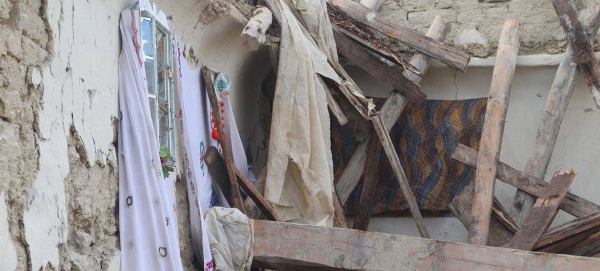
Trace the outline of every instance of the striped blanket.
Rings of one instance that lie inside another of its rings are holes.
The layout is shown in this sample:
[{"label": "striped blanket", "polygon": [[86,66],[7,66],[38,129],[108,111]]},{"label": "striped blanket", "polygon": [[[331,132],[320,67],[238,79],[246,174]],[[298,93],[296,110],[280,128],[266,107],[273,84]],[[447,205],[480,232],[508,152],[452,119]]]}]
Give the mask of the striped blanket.
[{"label": "striped blanket", "polygon": [[[450,158],[456,146],[460,143],[477,149],[481,134],[482,126],[486,108],[487,98],[463,100],[427,100],[420,109],[416,109],[409,103],[400,118],[391,130],[390,135],[412,189],[420,208],[425,211],[447,211],[449,202],[474,178],[475,170]],[[379,165],[377,191],[372,206],[374,214],[393,213],[407,209],[407,205],[385,154],[382,152]],[[332,117],[331,129],[332,149],[335,180],[339,178],[355,150],[359,145],[360,134],[352,129],[352,125],[341,126]],[[355,189],[344,206],[344,210],[348,214],[356,213],[362,180]],[[375,99],[376,104],[381,105],[384,99]]]}]

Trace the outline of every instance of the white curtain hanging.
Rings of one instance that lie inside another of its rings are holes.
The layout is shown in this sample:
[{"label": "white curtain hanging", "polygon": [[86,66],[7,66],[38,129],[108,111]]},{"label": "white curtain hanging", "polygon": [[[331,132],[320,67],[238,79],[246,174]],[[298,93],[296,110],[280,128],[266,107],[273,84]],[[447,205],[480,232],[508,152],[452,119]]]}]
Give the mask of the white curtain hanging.
[{"label": "white curtain hanging", "polygon": [[140,53],[137,24],[140,14],[139,10],[132,8],[121,12],[120,27],[123,45],[119,63],[119,86],[120,122],[118,138],[119,142],[119,211],[121,254],[121,270],[133,271],[137,270],[144,271],[153,270],[176,271],[182,270],[174,204],[171,198],[173,191],[172,183],[167,184],[163,177],[159,154],[159,148],[156,140],[147,97],[146,80]]}]

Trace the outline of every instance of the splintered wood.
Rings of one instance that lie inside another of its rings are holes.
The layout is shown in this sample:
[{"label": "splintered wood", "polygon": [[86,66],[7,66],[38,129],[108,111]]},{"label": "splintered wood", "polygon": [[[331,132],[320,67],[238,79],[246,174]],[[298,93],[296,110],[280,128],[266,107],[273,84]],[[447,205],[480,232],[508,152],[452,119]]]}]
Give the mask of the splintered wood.
[{"label": "splintered wood", "polygon": [[492,211],[493,193],[496,176],[496,167],[499,157],[505,119],[512,81],[514,74],[520,42],[520,23],[514,19],[510,19],[505,22],[500,38],[496,62],[493,73],[489,99],[482,131],[478,164],[475,181],[475,191],[472,209],[472,221],[469,230],[469,243],[474,244],[485,245],[488,237],[490,218]]}]

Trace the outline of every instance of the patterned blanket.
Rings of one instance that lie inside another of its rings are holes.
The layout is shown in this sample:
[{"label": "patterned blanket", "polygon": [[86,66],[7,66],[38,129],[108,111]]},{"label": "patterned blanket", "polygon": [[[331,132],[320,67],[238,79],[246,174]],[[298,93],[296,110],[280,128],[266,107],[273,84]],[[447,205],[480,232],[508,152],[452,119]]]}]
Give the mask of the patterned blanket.
[{"label": "patterned blanket", "polygon": [[[459,142],[477,149],[480,138],[487,102],[486,98],[464,100],[427,100],[420,109],[416,109],[409,103],[400,118],[391,130],[390,135],[412,189],[420,208],[426,211],[447,211],[449,202],[474,178],[475,170],[450,158]],[[374,214],[381,214],[406,210],[407,205],[384,152],[382,152],[379,165],[377,191],[372,206]],[[359,145],[360,135],[351,125],[340,126],[332,117],[331,129],[332,149],[335,180],[338,180],[351,156]],[[355,189],[344,206],[345,212],[352,215],[356,212],[363,178]],[[377,105],[383,104],[383,99],[374,99]]]}]

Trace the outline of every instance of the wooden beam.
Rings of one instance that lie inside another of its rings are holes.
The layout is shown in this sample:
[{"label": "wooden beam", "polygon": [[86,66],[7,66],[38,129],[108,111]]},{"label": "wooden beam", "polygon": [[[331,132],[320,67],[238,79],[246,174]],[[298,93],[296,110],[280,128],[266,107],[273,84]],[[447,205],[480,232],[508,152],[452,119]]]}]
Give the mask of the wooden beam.
[{"label": "wooden beam", "polygon": [[513,233],[516,233],[519,229],[519,227],[513,219],[503,207],[497,198],[494,196],[493,200],[492,211],[493,216],[497,218],[501,223]]},{"label": "wooden beam", "polygon": [[573,52],[573,60],[577,63],[597,105],[600,109],[600,67],[595,57],[594,51],[582,24],[579,19],[573,3],[571,0],[552,0],[553,5],[570,46]]},{"label": "wooden beam", "polygon": [[227,170],[225,163],[219,158],[218,150],[216,155],[210,151],[213,147],[209,147],[205,156],[205,161],[208,169],[213,179],[217,184],[224,196],[228,204],[232,206],[234,201],[232,197],[231,182]]},{"label": "wooden beam", "polygon": [[560,252],[566,254],[585,256],[593,256],[600,253],[600,228],[595,230],[597,231],[582,240],[576,244],[565,249]]},{"label": "wooden beam", "polygon": [[[526,174],[499,161],[497,168],[497,178],[506,183],[537,197],[541,196],[548,183]],[[581,217],[600,212],[600,207],[598,205],[571,193],[567,193],[566,197],[561,203],[559,207],[566,212],[577,217]],[[452,155],[452,158],[473,167],[477,167],[478,154],[476,150],[470,148],[462,144],[459,144]]]},{"label": "wooden beam", "polygon": [[[358,183],[363,174],[366,162],[368,140],[364,140],[359,146],[351,158],[335,186],[341,201],[344,204]],[[385,124],[386,130],[389,132],[400,116],[407,102],[406,97],[400,93],[393,91],[386,100],[380,112],[382,118]],[[443,22],[442,17],[436,16],[426,34],[427,36],[439,41],[443,41],[451,26]],[[431,62],[431,58],[424,54],[418,52],[414,55],[409,62],[423,74],[426,72]],[[421,77],[409,72],[403,74],[408,77],[417,84],[421,81]]]},{"label": "wooden beam", "polygon": [[221,115],[217,98],[213,83],[211,70],[206,66],[202,66],[202,74],[204,82],[204,85],[207,91],[211,106],[213,116],[217,127],[217,131],[219,135],[219,141],[221,145],[225,159],[228,174],[231,185],[231,198],[232,202],[230,202],[231,206],[239,209],[243,214],[245,212],[238,185],[235,178],[235,174],[233,170],[234,167],[227,141],[225,140],[226,136],[223,130]]},{"label": "wooden beam", "polygon": [[560,203],[565,196],[570,186],[576,175],[576,171],[572,170],[562,173],[556,173],[542,194],[537,200],[531,211],[524,221],[522,227],[515,235],[511,241],[508,247],[523,250],[532,250],[554,219],[558,211],[558,207]]},{"label": "wooden beam", "polygon": [[329,7],[338,9],[354,21],[358,23],[368,31],[374,34],[380,33],[397,40],[425,54],[437,59],[446,64],[462,71],[466,70],[470,58],[468,54],[456,48],[449,46],[401,25],[388,19],[379,17],[368,8],[358,3],[348,0],[332,0],[331,2],[334,7]]},{"label": "wooden beam", "polygon": [[343,111],[339,105],[335,100],[332,94],[332,91],[327,84],[321,75],[318,75],[317,77],[325,90],[326,97],[328,105],[328,107],[333,116],[337,119],[338,123],[342,126],[348,123],[348,120]]},{"label": "wooden beam", "polygon": [[493,200],[493,191],[495,186],[496,172],[496,167],[499,157],[503,132],[510,92],[520,45],[520,22],[514,19],[509,19],[505,23],[500,37],[496,61],[493,73],[488,102],[480,144],[479,156],[475,179],[474,200],[472,208],[472,220],[469,232],[469,243],[474,244],[485,245],[487,241]]},{"label": "wooden beam", "polygon": [[346,57],[351,62],[355,64],[378,80],[391,86],[397,91],[407,96],[410,100],[419,105],[425,100],[426,95],[421,92],[416,84],[408,78],[402,75],[403,70],[398,67],[393,67],[383,62],[357,43],[344,35],[335,30],[333,32],[338,52]]},{"label": "wooden beam", "polygon": [[[247,197],[243,202],[247,213],[247,216],[252,219],[266,219],[260,210],[251,198]],[[262,195],[264,195],[264,189],[266,181],[267,171],[267,166],[265,165],[263,169],[257,178],[255,184],[256,190]]]},{"label": "wooden beam", "polygon": [[266,42],[266,32],[270,26],[273,18],[272,14],[268,8],[264,7],[260,7],[255,9],[253,13],[253,17],[247,23],[242,32],[241,37],[243,47],[252,51],[256,51],[260,46]]},{"label": "wooden beam", "polygon": [[343,208],[339,199],[339,197],[333,186],[333,193],[332,191],[333,196],[334,214],[333,223],[334,227],[343,228],[349,228],[345,215]]},{"label": "wooden beam", "polygon": [[418,230],[423,238],[429,238],[429,235],[425,227],[418,204],[415,198],[402,167],[398,156],[395,150],[388,133],[380,116],[376,115],[371,119],[375,131],[387,156],[393,171],[394,171],[397,181],[399,182],[400,188],[406,200],[412,215],[414,217]]},{"label": "wooden beam", "polygon": [[[449,208],[467,229],[472,221],[471,213],[473,200],[473,192],[474,184],[471,183],[461,191],[452,201],[449,205]],[[487,241],[487,245],[497,247],[499,247],[509,243],[514,235],[514,232],[498,219],[498,216],[492,216],[490,223],[490,233]]]},{"label": "wooden beam", "polygon": [[[538,130],[532,153],[526,165],[524,172],[537,178],[543,180],[552,155],[561,124],[573,92],[579,73],[577,66],[571,63],[575,62],[570,45],[564,54],[563,59],[558,68],[547,99],[545,109],[542,115],[542,121]],[[517,190],[512,205],[510,213],[515,220],[520,225],[535,201],[535,197],[522,190]],[[589,34],[588,39],[593,40],[597,32],[600,25],[600,5],[596,5],[582,11],[580,15],[581,20]]]},{"label": "wooden beam", "polygon": [[355,229],[367,231],[370,219],[372,202],[378,186],[378,178],[377,174],[379,169],[382,147],[377,137],[372,134],[369,139],[367,155],[370,158],[366,162],[365,170],[358,208],[355,214],[353,228]]},{"label": "wooden beam", "polygon": [[559,242],[580,233],[600,226],[600,213],[596,213],[584,217],[578,218],[574,220],[548,230],[535,245],[534,249],[540,248],[551,244]]},{"label": "wooden beam", "polygon": [[254,220],[253,262],[252,267],[280,270],[366,270],[441,270],[452,271],[475,270],[546,270],[550,271],[575,270],[598,270],[600,266],[600,259],[522,251],[512,249],[488,247],[405,236],[337,228]]},{"label": "wooden beam", "polygon": [[[567,250],[572,247],[576,246],[588,238],[589,238],[600,231],[600,226],[595,228],[589,229],[578,233],[558,241],[542,247],[536,248],[535,251],[538,251],[552,253],[563,253],[563,251]],[[595,244],[598,245],[598,243]]]},{"label": "wooden beam", "polygon": [[[237,182],[248,195],[249,198],[251,198],[267,219],[274,221],[282,221],[277,213],[250,181],[235,167],[234,168]],[[205,160],[213,177],[215,172],[220,179],[228,176],[223,173],[227,172],[225,161],[214,145],[208,148],[205,156]],[[215,179],[219,185],[228,183],[224,181]]]}]

